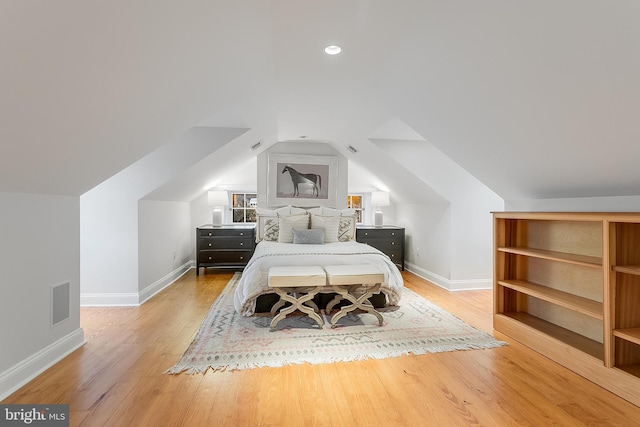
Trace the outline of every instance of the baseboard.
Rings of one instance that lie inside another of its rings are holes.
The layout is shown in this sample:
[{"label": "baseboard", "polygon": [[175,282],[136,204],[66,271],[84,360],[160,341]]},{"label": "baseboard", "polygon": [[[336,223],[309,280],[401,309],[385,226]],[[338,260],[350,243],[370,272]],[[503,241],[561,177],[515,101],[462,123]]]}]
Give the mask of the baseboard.
[{"label": "baseboard", "polygon": [[145,302],[164,289],[172,284],[181,277],[192,268],[195,264],[193,260],[192,260],[185,263],[144,289],[140,293],[139,300],[141,304]]},{"label": "baseboard", "polygon": [[139,293],[80,293],[80,306],[83,307],[117,306],[139,306]]},{"label": "baseboard", "polygon": [[79,328],[65,336],[0,374],[0,402],[6,398],[40,374],[77,349],[85,344],[83,328]]},{"label": "baseboard", "polygon": [[142,304],[159,292],[173,283],[188,271],[195,265],[194,261],[190,260],[147,287],[138,293],[80,293],[80,307],[110,306],[138,306]]},{"label": "baseboard", "polygon": [[493,280],[488,279],[451,280],[431,272],[423,268],[409,262],[405,262],[405,269],[418,276],[438,286],[450,291],[481,290],[493,289]]}]

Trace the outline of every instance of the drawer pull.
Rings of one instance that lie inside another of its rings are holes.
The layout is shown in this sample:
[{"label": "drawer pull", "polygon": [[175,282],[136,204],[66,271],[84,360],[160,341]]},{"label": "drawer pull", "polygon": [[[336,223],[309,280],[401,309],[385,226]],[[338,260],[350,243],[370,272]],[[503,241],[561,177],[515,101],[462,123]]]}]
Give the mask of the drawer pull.
[{"label": "drawer pull", "polygon": [[240,260],[243,260],[245,258],[242,256],[240,256]]},{"label": "drawer pull", "polygon": [[392,245],[395,245],[395,242],[391,242]]},{"label": "drawer pull", "polygon": [[210,236],[212,236],[212,233],[210,232],[207,234]]},{"label": "drawer pull", "polygon": [[212,260],[212,257],[208,257],[209,260]]},{"label": "drawer pull", "polygon": [[211,247],[212,245],[213,244],[209,243],[208,246]]},{"label": "drawer pull", "polygon": [[391,235],[394,236],[395,234],[396,233],[392,232]]},{"label": "drawer pull", "polygon": [[240,242],[240,246],[243,246],[245,244],[242,242]]},{"label": "drawer pull", "polygon": [[240,236],[244,236],[244,233],[242,232],[240,232]]}]

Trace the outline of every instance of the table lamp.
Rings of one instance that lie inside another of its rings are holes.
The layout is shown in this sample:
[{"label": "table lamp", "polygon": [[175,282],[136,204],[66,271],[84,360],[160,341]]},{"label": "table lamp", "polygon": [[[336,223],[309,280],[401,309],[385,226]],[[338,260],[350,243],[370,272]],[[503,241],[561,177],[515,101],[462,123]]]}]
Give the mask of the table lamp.
[{"label": "table lamp", "polygon": [[383,214],[380,207],[390,205],[389,192],[380,191],[376,191],[371,193],[371,204],[376,206],[375,219],[374,223],[376,227],[381,227],[383,224]]},{"label": "table lamp", "polygon": [[214,206],[212,214],[212,225],[217,226],[222,224],[223,211],[222,211],[224,207],[229,205],[229,201],[227,191],[208,191],[208,205]]}]

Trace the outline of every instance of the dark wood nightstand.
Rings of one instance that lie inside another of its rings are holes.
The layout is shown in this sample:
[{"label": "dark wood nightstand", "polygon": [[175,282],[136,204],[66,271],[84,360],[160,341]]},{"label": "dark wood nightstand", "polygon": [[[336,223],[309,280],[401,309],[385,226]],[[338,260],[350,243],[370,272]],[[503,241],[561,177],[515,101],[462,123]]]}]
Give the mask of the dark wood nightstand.
[{"label": "dark wood nightstand", "polygon": [[255,247],[255,224],[232,224],[219,226],[205,225],[196,229],[196,273],[198,276],[200,267],[214,267],[237,268],[245,266],[253,254]]},{"label": "dark wood nightstand", "polygon": [[399,269],[404,270],[404,257],[405,235],[405,228],[396,226],[386,225],[381,227],[367,226],[356,226],[356,241],[368,244],[385,253],[397,265]]}]

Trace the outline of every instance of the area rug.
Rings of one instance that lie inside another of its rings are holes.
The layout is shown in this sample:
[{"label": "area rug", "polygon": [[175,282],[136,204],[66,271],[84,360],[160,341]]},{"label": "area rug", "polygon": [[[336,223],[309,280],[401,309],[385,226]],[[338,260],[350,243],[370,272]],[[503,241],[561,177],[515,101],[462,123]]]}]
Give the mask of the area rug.
[{"label": "area rug", "polygon": [[405,287],[399,305],[379,310],[384,318],[384,325],[379,327],[377,318],[369,313],[350,314],[340,320],[335,328],[330,327],[330,317],[322,315],[325,322],[324,328],[320,329],[316,322],[306,316],[292,314],[278,323],[275,331],[270,331],[271,315],[242,316],[235,312],[233,304],[233,295],[241,273],[236,273],[211,308],[192,342],[177,364],[164,372],[171,374],[185,373],[189,374],[204,373],[209,370],[215,371],[248,369],[262,367],[280,367],[285,365],[306,363],[315,364],[386,358],[412,354],[416,355],[449,351],[496,348],[507,344],[471,326]]}]

